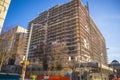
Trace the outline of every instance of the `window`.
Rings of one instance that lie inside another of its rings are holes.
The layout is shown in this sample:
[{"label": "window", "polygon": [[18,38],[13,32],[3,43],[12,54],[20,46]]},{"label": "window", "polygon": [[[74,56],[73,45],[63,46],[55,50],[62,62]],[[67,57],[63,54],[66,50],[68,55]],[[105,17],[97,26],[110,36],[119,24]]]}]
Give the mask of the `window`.
[{"label": "window", "polygon": [[88,40],[84,39],[83,41],[84,45],[85,48],[89,49],[89,44]]},{"label": "window", "polygon": [[85,29],[88,33],[89,31],[89,29],[87,25],[86,24]]},{"label": "window", "polygon": [[8,42],[5,38],[4,42],[4,46],[5,50],[6,50],[8,46]]},{"label": "window", "polygon": [[4,13],[6,11],[6,7],[4,7]]},{"label": "window", "polygon": [[0,9],[0,15],[2,11]]}]

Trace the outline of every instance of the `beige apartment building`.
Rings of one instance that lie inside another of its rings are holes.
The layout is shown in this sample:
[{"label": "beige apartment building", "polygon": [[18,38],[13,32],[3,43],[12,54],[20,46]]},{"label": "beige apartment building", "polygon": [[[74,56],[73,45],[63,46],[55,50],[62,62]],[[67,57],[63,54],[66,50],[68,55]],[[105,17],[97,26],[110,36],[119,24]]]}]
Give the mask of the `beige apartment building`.
[{"label": "beige apartment building", "polygon": [[11,0],[0,0],[0,33],[1,33],[4,21],[9,7],[10,3]]},{"label": "beige apartment building", "polygon": [[[92,76],[92,80],[104,80],[108,79],[108,72],[110,69],[107,64],[107,60],[106,45],[105,40],[103,36],[90,16],[87,7],[83,5],[82,4],[79,0],[73,0],[69,2],[61,5],[57,5],[39,14],[39,16],[32,20],[29,24],[29,33],[32,26],[33,27],[32,32],[31,40],[30,45],[29,53],[29,57],[28,57],[31,63],[31,65],[36,65],[44,68],[44,64],[46,64],[48,67],[45,71],[49,70],[49,67],[49,65],[54,63],[55,60],[53,60],[50,58],[51,54],[54,54],[51,56],[57,56],[55,55],[57,54],[50,53],[49,47],[54,47],[50,45],[52,44],[56,45],[57,42],[64,42],[66,45],[68,50],[67,55],[68,56],[66,60],[63,62],[59,61],[61,64],[64,63],[70,67],[70,65],[68,64],[73,63],[71,64],[75,65],[75,71],[82,76],[84,75],[84,72],[87,72],[88,77]],[[62,54],[58,54],[56,55],[60,55],[63,57],[64,60],[64,53],[60,53]],[[64,70],[66,72],[67,70],[71,72],[71,70],[70,69]],[[43,48],[39,48],[42,47],[39,45],[43,44]],[[74,66],[72,67],[72,71],[74,70]],[[38,51],[41,49],[43,49],[43,51]],[[96,70],[99,72],[94,72]],[[54,72],[54,70],[51,71]],[[79,76],[78,76],[79,78],[81,77]],[[48,57],[43,57],[46,56]]]},{"label": "beige apartment building", "polygon": [[0,39],[3,40],[3,43],[0,43],[0,44],[4,44],[3,49],[7,52],[8,56],[12,55],[13,53],[13,57],[10,59],[8,59],[7,64],[14,65],[19,65],[20,63],[23,59],[23,58],[25,55],[26,40],[26,38],[27,30],[24,28],[20,26],[15,26],[17,27],[10,29],[12,30],[9,30],[6,32],[2,34],[1,33]]}]

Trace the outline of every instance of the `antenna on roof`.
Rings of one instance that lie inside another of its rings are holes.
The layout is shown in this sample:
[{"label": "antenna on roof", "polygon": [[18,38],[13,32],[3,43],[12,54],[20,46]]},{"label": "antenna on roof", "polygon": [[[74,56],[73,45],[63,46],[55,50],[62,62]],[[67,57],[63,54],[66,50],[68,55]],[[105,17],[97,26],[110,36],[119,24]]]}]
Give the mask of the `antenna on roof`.
[{"label": "antenna on roof", "polygon": [[85,6],[89,14],[89,4],[87,0],[86,1],[86,5]]}]

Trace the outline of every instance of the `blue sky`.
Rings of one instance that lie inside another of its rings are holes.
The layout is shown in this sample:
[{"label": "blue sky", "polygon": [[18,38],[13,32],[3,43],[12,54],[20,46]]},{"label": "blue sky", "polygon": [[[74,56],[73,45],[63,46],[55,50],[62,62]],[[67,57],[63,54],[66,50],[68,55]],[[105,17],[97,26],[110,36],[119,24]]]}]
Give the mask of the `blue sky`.
[{"label": "blue sky", "polygon": [[[110,49],[107,50],[108,58],[109,62],[115,59],[119,61],[120,63],[120,4],[120,0],[88,0],[89,4],[90,12],[90,14],[92,18],[95,22],[98,27],[105,38],[106,40],[106,47]],[[58,4],[62,4],[70,1],[72,0],[11,0],[11,2],[8,13],[6,17],[6,18],[3,29],[5,30],[11,28],[11,27],[15,27],[16,25],[20,25],[26,28],[27,28],[29,22],[36,17],[42,12],[45,10],[48,10],[49,8],[54,6]],[[85,0],[81,0],[82,1],[85,5]]]}]

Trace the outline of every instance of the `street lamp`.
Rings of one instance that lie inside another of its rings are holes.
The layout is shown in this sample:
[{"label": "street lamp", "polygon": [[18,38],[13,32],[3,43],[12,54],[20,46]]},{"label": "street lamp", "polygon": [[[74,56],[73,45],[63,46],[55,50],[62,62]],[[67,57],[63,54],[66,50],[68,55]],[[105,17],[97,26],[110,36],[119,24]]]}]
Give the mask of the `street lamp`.
[{"label": "street lamp", "polygon": [[24,80],[26,70],[26,66],[28,65],[25,63],[29,61],[27,61],[28,59],[28,54],[30,46],[31,37],[32,35],[33,27],[39,25],[41,26],[41,24],[36,24],[32,23],[30,29],[30,31],[28,41],[26,53],[24,62],[22,72],[22,80]]},{"label": "street lamp", "polygon": [[103,53],[100,53],[100,68],[101,80],[103,80],[102,69],[102,61],[101,60]]}]

